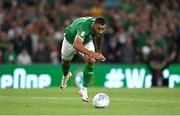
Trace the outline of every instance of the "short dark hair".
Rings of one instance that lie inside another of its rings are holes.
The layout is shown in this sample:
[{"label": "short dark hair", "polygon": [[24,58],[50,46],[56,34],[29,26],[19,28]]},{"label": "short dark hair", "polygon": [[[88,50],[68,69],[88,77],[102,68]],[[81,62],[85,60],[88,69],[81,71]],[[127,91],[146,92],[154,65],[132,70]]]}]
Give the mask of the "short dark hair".
[{"label": "short dark hair", "polygon": [[102,25],[106,24],[106,21],[104,17],[98,17],[95,19],[95,23]]}]

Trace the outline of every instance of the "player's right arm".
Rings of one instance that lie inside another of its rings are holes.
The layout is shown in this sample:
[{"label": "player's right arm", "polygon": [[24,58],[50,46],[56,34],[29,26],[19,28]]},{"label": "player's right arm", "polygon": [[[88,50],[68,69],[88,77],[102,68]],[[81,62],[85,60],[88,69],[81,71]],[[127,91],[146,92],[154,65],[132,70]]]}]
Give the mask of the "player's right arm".
[{"label": "player's right arm", "polygon": [[75,39],[73,46],[76,50],[84,54],[90,56],[88,57],[94,58],[99,60],[101,57],[102,56],[98,53],[91,51],[87,49],[83,46],[83,42],[81,38],[78,36],[76,36]]}]

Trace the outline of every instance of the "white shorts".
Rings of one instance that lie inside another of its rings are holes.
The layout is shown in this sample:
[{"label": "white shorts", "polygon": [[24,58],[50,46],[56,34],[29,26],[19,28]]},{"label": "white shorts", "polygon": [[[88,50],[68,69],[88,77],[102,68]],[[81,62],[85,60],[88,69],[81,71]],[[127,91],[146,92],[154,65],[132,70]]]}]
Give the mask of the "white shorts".
[{"label": "white shorts", "polygon": [[[66,61],[68,61],[72,60],[73,56],[76,54],[77,50],[73,48],[73,45],[68,42],[64,36],[64,38],[62,43],[61,54],[61,58]],[[95,51],[95,48],[92,40],[90,41],[86,44],[83,46],[89,50],[94,51]],[[84,54],[79,52],[83,57],[84,57]]]}]

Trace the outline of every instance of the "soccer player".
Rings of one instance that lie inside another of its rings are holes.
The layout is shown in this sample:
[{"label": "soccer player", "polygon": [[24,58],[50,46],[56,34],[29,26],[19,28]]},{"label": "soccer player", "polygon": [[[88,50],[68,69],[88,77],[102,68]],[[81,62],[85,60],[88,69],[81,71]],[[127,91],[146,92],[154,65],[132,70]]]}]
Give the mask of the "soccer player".
[{"label": "soccer player", "polygon": [[62,44],[61,54],[62,60],[61,64],[62,66],[63,77],[61,81],[61,89],[65,89],[67,87],[67,83],[68,79],[72,76],[72,74],[69,70],[71,61],[73,57],[75,54],[79,54],[83,59],[86,63],[84,67],[83,74],[83,88],[80,88],[79,92],[82,97],[82,100],[87,102],[89,101],[87,91],[88,84],[89,84],[93,74],[94,69],[94,65],[97,61],[100,62],[104,61],[105,59],[101,52],[104,32],[106,28],[106,22],[104,18],[102,17],[96,17],[98,18],[90,17],[82,17],[75,20],[65,29],[64,34],[64,38]]}]

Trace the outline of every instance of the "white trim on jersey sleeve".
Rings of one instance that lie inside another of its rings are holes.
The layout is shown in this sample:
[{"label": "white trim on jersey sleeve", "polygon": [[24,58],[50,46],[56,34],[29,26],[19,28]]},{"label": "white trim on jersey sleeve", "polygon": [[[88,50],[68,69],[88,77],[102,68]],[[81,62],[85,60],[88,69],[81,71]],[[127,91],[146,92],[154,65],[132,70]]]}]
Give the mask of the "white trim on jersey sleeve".
[{"label": "white trim on jersey sleeve", "polygon": [[74,43],[77,37],[81,39],[83,41],[85,40],[77,34],[76,34],[73,44],[74,46]]},{"label": "white trim on jersey sleeve", "polygon": [[77,36],[79,38],[83,41],[85,40],[80,36],[77,34],[75,37],[75,40]]}]

